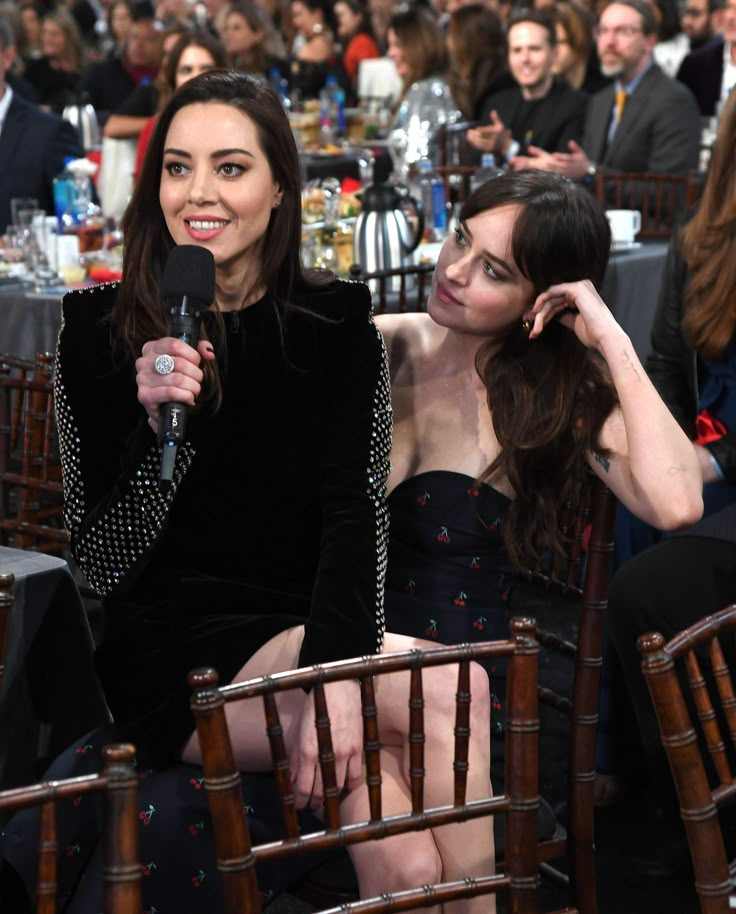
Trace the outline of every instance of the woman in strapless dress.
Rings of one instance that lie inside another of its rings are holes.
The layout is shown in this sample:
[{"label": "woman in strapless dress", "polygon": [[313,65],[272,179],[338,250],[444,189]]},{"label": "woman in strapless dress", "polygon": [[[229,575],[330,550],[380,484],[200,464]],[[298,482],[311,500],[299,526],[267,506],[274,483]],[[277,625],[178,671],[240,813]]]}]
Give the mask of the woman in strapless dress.
[{"label": "woman in strapless dress", "polygon": [[[667,530],[695,521],[702,512],[702,479],[695,451],[649,381],[628,338],[598,294],[610,251],[610,231],[604,211],[585,189],[555,175],[532,171],[506,174],[483,185],[464,202],[458,227],[443,244],[424,313],[383,315],[377,319],[388,348],[394,421],[388,490],[391,520],[385,606],[388,630],[447,643],[506,637],[514,570],[563,545],[557,519],[587,462],[633,513]],[[501,730],[504,687],[503,670],[490,668],[494,734]],[[495,775],[503,740],[491,741]]]}]

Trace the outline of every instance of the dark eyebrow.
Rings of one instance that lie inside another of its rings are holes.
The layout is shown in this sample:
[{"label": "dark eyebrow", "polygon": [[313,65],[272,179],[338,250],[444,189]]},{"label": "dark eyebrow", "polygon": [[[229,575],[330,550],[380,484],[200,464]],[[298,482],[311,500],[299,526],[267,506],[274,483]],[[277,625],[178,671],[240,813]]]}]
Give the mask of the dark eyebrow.
[{"label": "dark eyebrow", "polygon": [[[253,153],[241,148],[236,148],[217,150],[212,153],[210,158],[217,159],[236,154],[240,154],[254,159]],[[173,155],[184,158],[190,159],[191,155],[188,151],[171,148],[165,148],[163,155]]]},{"label": "dark eyebrow", "polygon": [[[499,264],[510,274],[514,275],[518,272],[503,259],[492,254],[488,251],[484,249],[483,254],[486,258]],[[462,222],[461,226],[468,238],[472,240],[472,233],[469,229],[466,222]]]}]

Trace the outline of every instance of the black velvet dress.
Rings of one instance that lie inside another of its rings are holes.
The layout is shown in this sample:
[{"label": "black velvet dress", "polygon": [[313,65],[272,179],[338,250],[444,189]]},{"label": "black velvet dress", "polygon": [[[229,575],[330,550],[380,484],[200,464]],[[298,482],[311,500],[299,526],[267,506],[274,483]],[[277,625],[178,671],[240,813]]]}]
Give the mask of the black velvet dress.
[{"label": "black velvet dress", "polygon": [[[383,591],[388,521],[385,494],[391,434],[390,395],[384,345],[371,319],[369,290],[360,283],[335,282],[299,295],[295,308],[279,309],[270,296],[239,312],[226,315],[225,346],[215,347],[224,381],[223,407],[215,413],[205,407],[190,417],[185,444],[179,450],[171,492],[159,492],[160,450],[136,396],[134,365],[112,359],[109,318],[116,291],[115,284],[66,295],[57,361],[56,400],[65,488],[66,518],[75,557],[92,585],[104,595],[107,630],[97,656],[98,671],[116,723],[113,729],[93,735],[70,750],[53,771],[59,777],[97,769],[101,744],[113,738],[129,738],[138,746],[140,827],[145,911],[192,914],[223,909],[201,769],[175,762],[193,727],[186,676],[194,666],[213,665],[227,683],[263,643],[290,626],[305,625],[301,666],[375,652],[383,639]],[[96,914],[100,909],[99,823],[95,804],[69,805],[60,812],[60,894],[73,914]],[[244,775],[245,802],[252,807],[252,823],[261,838],[279,834],[278,807],[270,775]],[[32,887],[34,828],[24,812],[0,839],[0,860],[7,859]],[[267,891],[279,892],[311,858],[290,871],[277,867],[262,876]],[[213,331],[214,315],[206,316],[207,331]]]},{"label": "black velvet dress", "polygon": [[[174,760],[194,725],[188,707],[187,672],[200,665],[216,666],[223,682],[229,682],[254,652],[277,633],[296,625],[306,626],[300,666],[377,651],[383,635],[382,587],[387,523],[384,495],[390,443],[390,401],[382,340],[371,320],[368,290],[361,284],[336,282],[301,296],[298,309],[280,313],[269,295],[242,311],[225,314],[225,352],[217,352],[223,379],[223,404],[215,414],[206,405],[189,419],[186,444],[179,449],[172,492],[164,496],[157,487],[159,449],[136,397],[132,365],[116,369],[110,362],[109,327],[104,320],[115,293],[112,287],[69,295],[64,302],[64,325],[60,336],[56,388],[68,523],[75,556],[92,584],[104,594],[106,633],[97,657],[98,669],[114,718],[137,743],[145,742],[162,763]],[[212,339],[215,315],[209,313],[204,324]]]}]

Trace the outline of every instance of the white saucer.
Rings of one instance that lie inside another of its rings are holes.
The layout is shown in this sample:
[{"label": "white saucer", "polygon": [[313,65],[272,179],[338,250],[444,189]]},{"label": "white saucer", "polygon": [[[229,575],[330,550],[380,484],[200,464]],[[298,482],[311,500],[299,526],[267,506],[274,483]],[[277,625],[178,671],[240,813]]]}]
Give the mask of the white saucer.
[{"label": "white saucer", "polygon": [[635,250],[641,248],[642,243],[637,241],[612,241],[612,252],[615,253],[625,252]]}]

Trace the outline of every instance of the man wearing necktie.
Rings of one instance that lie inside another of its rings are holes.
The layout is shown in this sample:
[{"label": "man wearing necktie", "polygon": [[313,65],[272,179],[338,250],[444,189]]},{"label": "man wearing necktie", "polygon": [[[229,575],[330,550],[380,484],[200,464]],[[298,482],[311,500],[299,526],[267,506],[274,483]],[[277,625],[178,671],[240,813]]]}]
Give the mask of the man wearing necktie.
[{"label": "man wearing necktie", "polygon": [[651,5],[645,0],[614,0],[602,11],[597,32],[597,48],[603,74],[616,79],[613,84],[592,96],[587,110],[582,145],[570,142],[568,152],[554,152],[531,146],[526,157],[515,160],[512,168],[537,167],[562,173],[575,180],[591,180],[598,168],[629,172],[654,172],[666,174],[686,174],[698,165],[700,129],[699,112],[692,93],[681,84],[670,78],[654,63],[652,54],[657,38],[657,25]]}]

